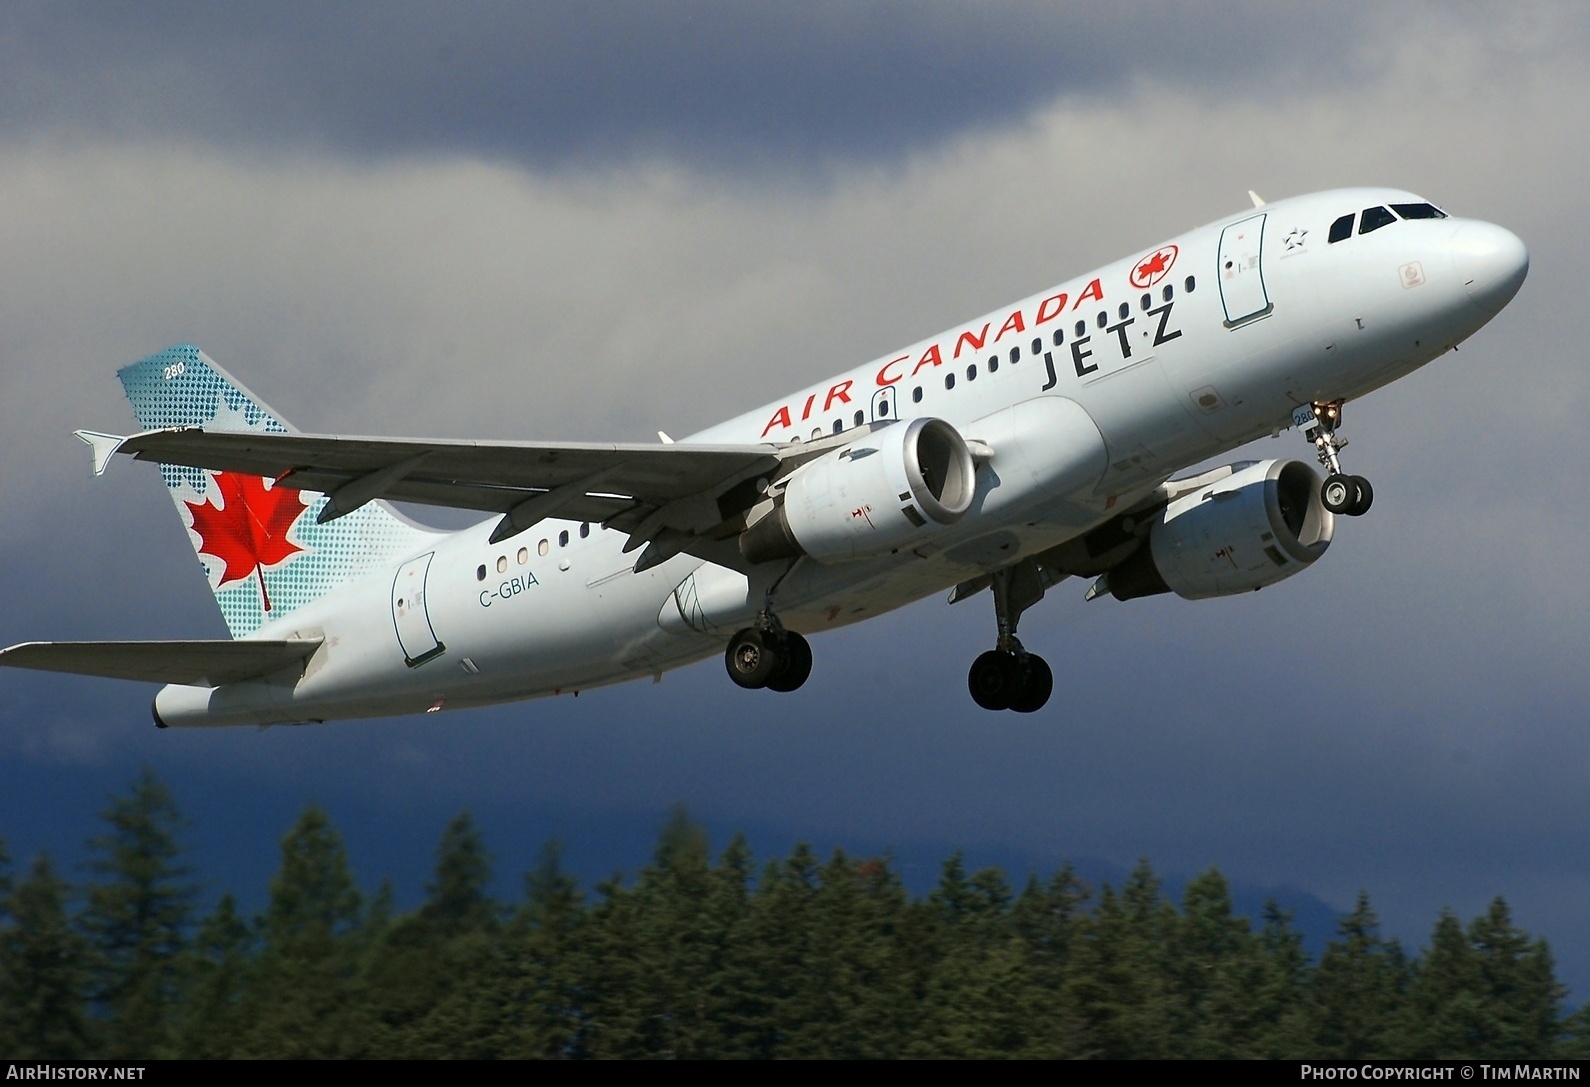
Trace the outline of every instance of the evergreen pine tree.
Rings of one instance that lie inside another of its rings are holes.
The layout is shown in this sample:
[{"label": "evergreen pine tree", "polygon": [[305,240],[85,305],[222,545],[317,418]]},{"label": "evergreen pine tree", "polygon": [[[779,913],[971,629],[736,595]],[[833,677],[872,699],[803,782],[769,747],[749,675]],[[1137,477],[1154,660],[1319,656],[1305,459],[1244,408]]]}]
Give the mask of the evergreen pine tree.
[{"label": "evergreen pine tree", "polygon": [[263,948],[244,1002],[247,1028],[240,1047],[241,1056],[292,1058],[363,1056],[369,1040],[366,1023],[360,1013],[358,976],[361,897],[347,864],[344,846],[322,810],[310,806],[282,840],[282,866],[271,882],[269,904],[262,921]]},{"label": "evergreen pine tree", "polygon": [[1457,917],[1449,910],[1441,910],[1427,950],[1413,965],[1413,977],[1399,1024],[1399,1055],[1422,1059],[1457,1059],[1470,1055],[1483,1030],[1484,1001],[1478,960]]},{"label": "evergreen pine tree", "polygon": [[1079,924],[1079,938],[1073,941],[1072,961],[1063,992],[1074,1017],[1075,1031],[1071,1044],[1076,1055],[1112,1059],[1174,1056],[1177,1051],[1165,965],[1168,923],[1174,924],[1174,910],[1159,897],[1159,884],[1145,861],[1132,873],[1119,896],[1106,883],[1096,910]]},{"label": "evergreen pine tree", "polygon": [[0,930],[0,1036],[9,1047],[5,1055],[14,1059],[79,1059],[96,1055],[86,1005],[89,983],[86,945],[68,921],[65,904],[67,889],[44,854],[37,856],[27,875],[9,894],[10,924]]},{"label": "evergreen pine tree", "polygon": [[171,1020],[179,994],[178,964],[191,922],[195,889],[187,879],[191,869],[179,862],[183,850],[176,837],[185,824],[168,790],[146,766],[125,796],[114,798],[100,814],[107,832],[89,840],[89,868],[97,880],[87,888],[87,904],[79,920],[93,950],[94,996],[103,1013],[104,1050],[111,1059],[166,1056],[172,1051]]},{"label": "evergreen pine tree", "polygon": [[1171,946],[1180,1055],[1203,1058],[1256,1058],[1276,1055],[1286,999],[1296,996],[1275,983],[1278,965],[1284,974],[1287,967],[1272,960],[1269,944],[1288,945],[1284,921],[1270,905],[1280,929],[1256,938],[1247,920],[1233,916],[1228,883],[1215,869],[1192,880],[1185,890],[1181,917]]},{"label": "evergreen pine tree", "polygon": [[1513,926],[1508,906],[1501,897],[1495,898],[1486,913],[1471,922],[1467,934],[1475,953],[1485,1013],[1479,1038],[1468,1056],[1479,1058],[1543,1058],[1554,1052],[1561,1002],[1567,991],[1555,980],[1552,956],[1544,939],[1531,939],[1526,932]]},{"label": "evergreen pine tree", "polygon": [[427,888],[428,897],[419,915],[445,937],[455,936],[464,932],[489,928],[497,919],[497,907],[488,896],[487,888],[492,872],[492,860],[479,830],[468,812],[462,812],[446,826],[438,847],[435,873]]},{"label": "evergreen pine tree", "polygon": [[366,978],[375,1054],[390,1057],[445,1057],[476,1051],[480,1041],[468,1042],[469,1027],[450,1012],[440,1016],[456,1034],[450,1039],[439,1030],[438,1008],[451,1004],[455,988],[475,985],[473,979],[492,968],[486,960],[494,950],[489,934],[495,929],[498,909],[485,892],[491,875],[491,861],[480,833],[466,811],[453,819],[444,830],[438,847],[435,874],[427,888],[428,898],[416,913],[390,921],[379,897],[372,905],[364,927],[369,948]]},{"label": "evergreen pine tree", "polygon": [[247,983],[256,941],[254,931],[238,913],[232,894],[224,894],[213,911],[203,922],[182,960],[182,1000],[177,1028],[178,1052],[184,1058],[225,1059],[236,1053],[243,1028],[239,1007]]},{"label": "evergreen pine tree", "polygon": [[1560,1042],[1556,1052],[1558,1056],[1583,1060],[1590,1059],[1590,1002],[1586,1002],[1576,1012],[1564,1019],[1560,1025]]},{"label": "evergreen pine tree", "polygon": [[593,939],[586,946],[593,998],[587,1042],[594,1056],[700,1057],[709,1055],[718,1049],[717,1027],[708,1011],[715,1001],[711,988],[728,933],[709,912],[712,884],[705,831],[677,807],[663,827],[652,863],[642,869],[632,890],[609,884],[601,888],[604,898],[594,913]]},{"label": "evergreen pine tree", "polygon": [[535,866],[526,876],[526,900],[503,936],[504,955],[489,985],[486,1000],[503,1055],[515,1058],[571,1058],[588,1054],[585,1034],[588,996],[584,985],[589,957],[582,942],[591,932],[585,905],[576,881],[562,869],[562,845],[555,840],[543,844]]},{"label": "evergreen pine tree", "polygon": [[1397,1025],[1400,1020],[1405,990],[1409,981],[1409,968],[1399,945],[1379,938],[1378,923],[1366,893],[1360,893],[1353,912],[1339,923],[1340,939],[1330,942],[1310,982],[1301,1036],[1297,1040],[1303,1057],[1346,1059],[1369,1059],[1394,1055],[1401,1047]]},{"label": "evergreen pine tree", "polygon": [[838,849],[816,872],[815,885],[790,887],[800,927],[783,937],[783,946],[793,968],[775,1012],[779,1038],[777,1056],[874,1058],[899,1055],[914,1023],[909,1013],[909,971],[899,952],[897,926],[905,895],[887,864],[880,860],[853,861]]}]

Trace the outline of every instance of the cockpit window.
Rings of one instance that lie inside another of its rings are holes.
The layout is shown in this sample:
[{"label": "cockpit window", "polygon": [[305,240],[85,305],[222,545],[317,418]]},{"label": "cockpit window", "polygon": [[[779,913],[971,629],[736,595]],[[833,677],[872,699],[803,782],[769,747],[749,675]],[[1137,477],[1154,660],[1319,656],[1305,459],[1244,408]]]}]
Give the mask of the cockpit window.
[{"label": "cockpit window", "polygon": [[1364,210],[1361,215],[1359,230],[1360,235],[1368,233],[1397,221],[1390,211],[1383,207],[1373,207]]},{"label": "cockpit window", "polygon": [[1328,243],[1334,243],[1342,241],[1350,237],[1353,229],[1354,214],[1350,213],[1339,218],[1332,223],[1328,236]]},{"label": "cockpit window", "polygon": [[1422,203],[1394,204],[1390,206],[1404,219],[1410,220],[1421,219],[1440,219],[1447,218],[1446,214],[1431,204]]}]

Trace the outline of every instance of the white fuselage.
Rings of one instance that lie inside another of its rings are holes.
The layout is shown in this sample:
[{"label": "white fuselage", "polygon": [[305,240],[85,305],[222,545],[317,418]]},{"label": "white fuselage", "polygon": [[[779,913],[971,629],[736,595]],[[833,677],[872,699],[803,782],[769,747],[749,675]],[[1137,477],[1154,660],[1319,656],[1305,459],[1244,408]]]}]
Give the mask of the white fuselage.
[{"label": "white fuselage", "polygon": [[[1438,357],[1482,327],[1507,300],[1484,293],[1511,258],[1505,230],[1458,217],[1404,221],[1328,244],[1329,225],[1344,213],[1421,198],[1396,190],[1360,189],[1313,194],[1244,211],[960,325],[690,437],[689,443],[790,443],[921,415],[941,418],[994,453],[978,470],[979,501],[971,513],[919,546],[875,559],[826,564],[803,559],[777,588],[778,615],[788,627],[809,634],[888,611],[1070,539],[1115,515],[1180,470],[1291,425],[1291,411],[1301,403],[1357,398]],[[492,522],[433,538],[428,564],[399,564],[348,584],[259,630],[256,637],[320,636],[325,642],[301,673],[217,688],[167,687],[156,709],[169,724],[268,723],[408,713],[559,694],[663,672],[718,652],[760,606],[765,587],[789,565],[765,562],[749,578],[685,554],[636,574],[624,533],[550,519],[498,545],[489,544]],[[441,647],[418,665],[400,643],[395,610],[406,568],[422,590],[426,629],[408,634]]]}]

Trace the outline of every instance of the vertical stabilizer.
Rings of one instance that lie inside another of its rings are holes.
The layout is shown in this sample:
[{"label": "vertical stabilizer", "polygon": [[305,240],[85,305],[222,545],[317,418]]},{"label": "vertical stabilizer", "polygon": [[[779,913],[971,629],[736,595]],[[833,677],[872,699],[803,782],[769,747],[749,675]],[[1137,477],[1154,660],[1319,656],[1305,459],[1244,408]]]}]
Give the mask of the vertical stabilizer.
[{"label": "vertical stabilizer", "polygon": [[[160,470],[233,637],[241,637],[319,597],[339,585],[420,549],[438,534],[408,521],[383,502],[372,502],[327,524],[316,524],[316,516],[327,500],[324,495],[275,487],[270,479],[163,464]],[[194,346],[179,345],[121,369],[118,374],[143,430],[192,425],[215,429],[286,433],[294,428]]]}]

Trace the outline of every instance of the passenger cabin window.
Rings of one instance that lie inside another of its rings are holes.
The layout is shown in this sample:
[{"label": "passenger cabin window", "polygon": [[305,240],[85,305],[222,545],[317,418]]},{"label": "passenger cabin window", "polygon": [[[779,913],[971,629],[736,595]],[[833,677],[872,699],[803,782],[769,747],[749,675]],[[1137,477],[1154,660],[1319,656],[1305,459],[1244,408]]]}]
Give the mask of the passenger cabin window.
[{"label": "passenger cabin window", "polygon": [[919,386],[914,388],[912,394],[912,401],[915,403],[920,403],[923,398],[923,388]]},{"label": "passenger cabin window", "polygon": [[588,522],[580,524],[579,534],[582,539],[589,537],[590,526]]},{"label": "passenger cabin window", "polygon": [[1184,289],[1186,293],[1193,293],[1196,286],[1196,280],[1194,276],[1187,276],[1184,282]]},{"label": "passenger cabin window", "polygon": [[508,561],[506,555],[502,555],[497,558],[496,563],[496,569],[499,574],[505,572],[508,565]]},{"label": "passenger cabin window", "polygon": [[1431,204],[1422,202],[1407,204],[1394,204],[1390,207],[1401,217],[1408,220],[1423,219],[1444,219],[1448,215]]},{"label": "passenger cabin window", "polygon": [[1079,321],[1075,324],[1074,335],[1079,338],[1086,336],[1087,329],[1085,321]]},{"label": "passenger cabin window", "polygon": [[524,565],[528,562],[529,552],[527,547],[522,547],[518,549],[517,556],[517,560],[520,565]]},{"label": "passenger cabin window", "polygon": [[[858,410],[854,414],[853,421],[854,425],[858,427],[864,424],[865,418],[864,412]],[[880,415],[885,413],[881,410],[880,411]]]},{"label": "passenger cabin window", "polygon": [[1174,289],[1173,285],[1167,283],[1162,289],[1162,300],[1169,303],[1173,298],[1174,294]]},{"label": "passenger cabin window", "polygon": [[1328,243],[1336,243],[1348,239],[1352,234],[1354,215],[1350,213],[1337,219],[1332,223],[1328,235]]},{"label": "passenger cabin window", "polygon": [[842,433],[844,426],[842,419],[835,419],[832,426],[832,430],[834,434]]},{"label": "passenger cabin window", "polygon": [[1099,328],[1102,329],[1106,328],[1108,321],[1108,311],[1100,311],[1097,315],[1096,321]]},{"label": "passenger cabin window", "polygon": [[539,541],[537,549],[539,555],[544,557],[549,554],[550,547],[549,540],[544,538]]},{"label": "passenger cabin window", "polygon": [[[1014,347],[1010,350],[1009,359],[1012,364],[1016,364],[1019,360],[1020,356],[1020,347]],[[1035,345],[1041,346],[1040,341],[1035,341]],[[1037,346],[1035,346],[1034,353],[1037,354]]]},{"label": "passenger cabin window", "polygon": [[558,539],[558,544],[560,548],[568,545],[570,538],[567,529],[560,532]]},{"label": "passenger cabin window", "polygon": [[811,433],[811,440],[815,441],[820,439],[823,437],[824,433],[821,427],[816,427]]},{"label": "passenger cabin window", "polygon": [[1360,218],[1359,235],[1366,234],[1397,221],[1390,211],[1383,207],[1374,207],[1363,210]]},{"label": "passenger cabin window", "polygon": [[487,569],[486,565],[482,564],[478,566],[476,574],[477,578],[477,581],[484,581],[487,575]]},{"label": "passenger cabin window", "polygon": [[955,383],[955,375],[952,373],[948,373],[945,378],[945,386],[946,390],[953,390]]},{"label": "passenger cabin window", "polygon": [[1146,292],[1140,299],[1140,308],[1146,312],[1152,305],[1152,296]]},{"label": "passenger cabin window", "polygon": [[[1035,357],[1042,353],[1042,340],[1036,337],[1031,344],[1031,354]],[[1018,354],[1013,348],[1011,362],[1016,362],[1018,358]]]},{"label": "passenger cabin window", "polygon": [[968,381],[972,381],[976,379],[977,375],[977,368],[975,364],[967,366],[966,377]]},{"label": "passenger cabin window", "polygon": [[1054,332],[1052,337],[1053,345],[1056,347],[1060,347],[1063,342],[1063,330],[1057,328]]},{"label": "passenger cabin window", "polygon": [[988,372],[993,373],[998,371],[1000,360],[998,355],[993,355],[986,361],[986,365]]}]

